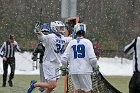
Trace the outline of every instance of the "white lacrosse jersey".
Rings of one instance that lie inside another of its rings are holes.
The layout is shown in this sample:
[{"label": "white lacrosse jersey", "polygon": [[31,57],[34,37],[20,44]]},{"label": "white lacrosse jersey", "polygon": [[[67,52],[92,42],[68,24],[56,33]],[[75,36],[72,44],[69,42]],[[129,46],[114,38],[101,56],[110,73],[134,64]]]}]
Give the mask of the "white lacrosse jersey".
[{"label": "white lacrosse jersey", "polygon": [[92,67],[93,68],[90,62],[89,61],[90,59],[94,59],[97,60],[97,59],[94,52],[93,46],[90,40],[86,39],[82,37],[74,39],[71,41],[70,41],[64,53],[61,58],[62,63],[67,63],[65,62],[69,61],[69,64],[70,74],[83,74],[91,72],[93,72],[93,71]]},{"label": "white lacrosse jersey", "polygon": [[38,37],[42,42],[45,47],[44,57],[43,58],[43,64],[48,64],[50,62],[54,62],[59,65],[61,62],[61,57],[62,53],[64,53],[66,41],[67,42],[71,41],[69,39],[71,38],[65,38],[62,34],[61,37],[56,35],[57,34],[51,33],[51,34],[45,35],[44,34],[38,35]]}]

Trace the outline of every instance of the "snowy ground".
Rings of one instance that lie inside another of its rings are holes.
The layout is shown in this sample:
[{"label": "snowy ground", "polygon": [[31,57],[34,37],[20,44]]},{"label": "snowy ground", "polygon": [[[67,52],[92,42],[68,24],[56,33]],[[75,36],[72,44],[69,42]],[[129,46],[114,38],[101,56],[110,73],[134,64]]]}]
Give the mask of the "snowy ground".
[{"label": "snowy ground", "polygon": [[[100,66],[100,70],[103,75],[114,75],[127,76],[131,76],[132,74],[132,60],[130,60],[123,58],[124,59],[116,57],[114,58],[106,58],[102,57],[104,58],[100,58],[98,62],[99,66]],[[28,52],[23,52],[25,53],[16,53],[16,69],[15,74],[25,74],[30,75],[35,74],[39,74],[39,70],[38,69],[33,70],[33,61],[31,59],[32,53]],[[4,73],[3,72],[2,60],[0,57],[0,74]],[[10,72],[10,68],[9,66],[9,71],[7,72]]]}]

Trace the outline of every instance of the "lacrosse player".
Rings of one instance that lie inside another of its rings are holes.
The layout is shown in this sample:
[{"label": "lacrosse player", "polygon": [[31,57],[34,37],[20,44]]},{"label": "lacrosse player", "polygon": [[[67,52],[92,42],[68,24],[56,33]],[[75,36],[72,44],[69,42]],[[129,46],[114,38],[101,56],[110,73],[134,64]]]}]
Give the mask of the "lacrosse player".
[{"label": "lacrosse player", "polygon": [[[40,54],[39,57],[39,62],[40,76],[40,80],[41,82],[45,82],[45,80],[43,70],[43,58],[45,50],[44,44],[41,42],[39,42],[39,43],[35,49],[33,53],[32,59],[33,61],[37,61],[38,57],[37,59],[38,55],[39,54]],[[47,23],[42,23],[44,24],[40,24],[41,30],[41,31],[44,35],[48,35],[50,32],[50,25]],[[40,87],[39,90],[39,92],[37,93],[43,93],[44,89],[45,88]]]},{"label": "lacrosse player", "polygon": [[129,44],[125,46],[124,51],[126,54],[133,54],[133,75],[129,83],[129,93],[140,93],[140,37],[138,37],[135,39]]},{"label": "lacrosse player", "polygon": [[82,93],[78,91],[81,90],[85,92],[83,93],[91,93],[92,88],[91,73],[93,72],[93,68],[96,69],[97,67],[97,59],[94,52],[93,46],[91,41],[85,38],[84,37],[86,30],[86,25],[82,23],[77,23],[74,27],[74,31],[76,32],[76,36],[77,38],[69,42],[69,43],[64,53],[61,58],[61,62],[65,67],[68,60],[70,61],[69,64],[69,72],[71,76],[73,83],[75,90],[76,88],[76,93]]},{"label": "lacrosse player", "polygon": [[[55,22],[51,22],[51,27],[52,33],[47,35],[45,35],[40,31],[38,31],[36,32],[39,39],[43,43],[45,47],[45,51],[43,59],[43,68],[44,76],[47,81],[48,82],[37,82],[34,80],[33,79],[30,83],[30,87],[28,89],[27,93],[31,93],[34,88],[37,87],[41,87],[48,88],[45,91],[45,93],[51,93],[52,91],[56,86],[57,80],[58,75],[59,77],[59,70],[58,70],[61,63],[61,56],[64,51],[65,47],[65,43],[69,41],[69,40],[65,38],[63,34],[65,29],[65,24],[63,22],[59,21],[53,21]],[[36,29],[38,30],[37,26]]]}]

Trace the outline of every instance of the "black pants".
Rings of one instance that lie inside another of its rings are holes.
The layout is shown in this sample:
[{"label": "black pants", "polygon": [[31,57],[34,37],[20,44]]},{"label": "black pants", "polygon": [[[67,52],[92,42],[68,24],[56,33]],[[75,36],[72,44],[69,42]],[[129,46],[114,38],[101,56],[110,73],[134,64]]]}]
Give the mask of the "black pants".
[{"label": "black pants", "polygon": [[129,83],[129,93],[140,93],[140,72],[134,72],[134,73]]},{"label": "black pants", "polygon": [[12,80],[14,78],[15,68],[15,58],[8,58],[7,61],[3,61],[3,72],[4,70],[3,77],[3,83],[6,83],[8,71],[8,65],[10,65],[11,71],[9,78],[9,80]]}]

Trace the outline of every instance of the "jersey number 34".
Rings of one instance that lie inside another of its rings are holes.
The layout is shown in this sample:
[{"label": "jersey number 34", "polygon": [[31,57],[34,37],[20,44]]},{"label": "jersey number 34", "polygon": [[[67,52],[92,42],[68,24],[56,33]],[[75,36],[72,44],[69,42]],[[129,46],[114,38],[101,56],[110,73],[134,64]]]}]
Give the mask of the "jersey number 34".
[{"label": "jersey number 34", "polygon": [[57,53],[61,53],[62,54],[63,53],[65,49],[64,48],[64,44],[61,44],[57,43],[56,45],[57,49],[53,51],[55,51]]}]

